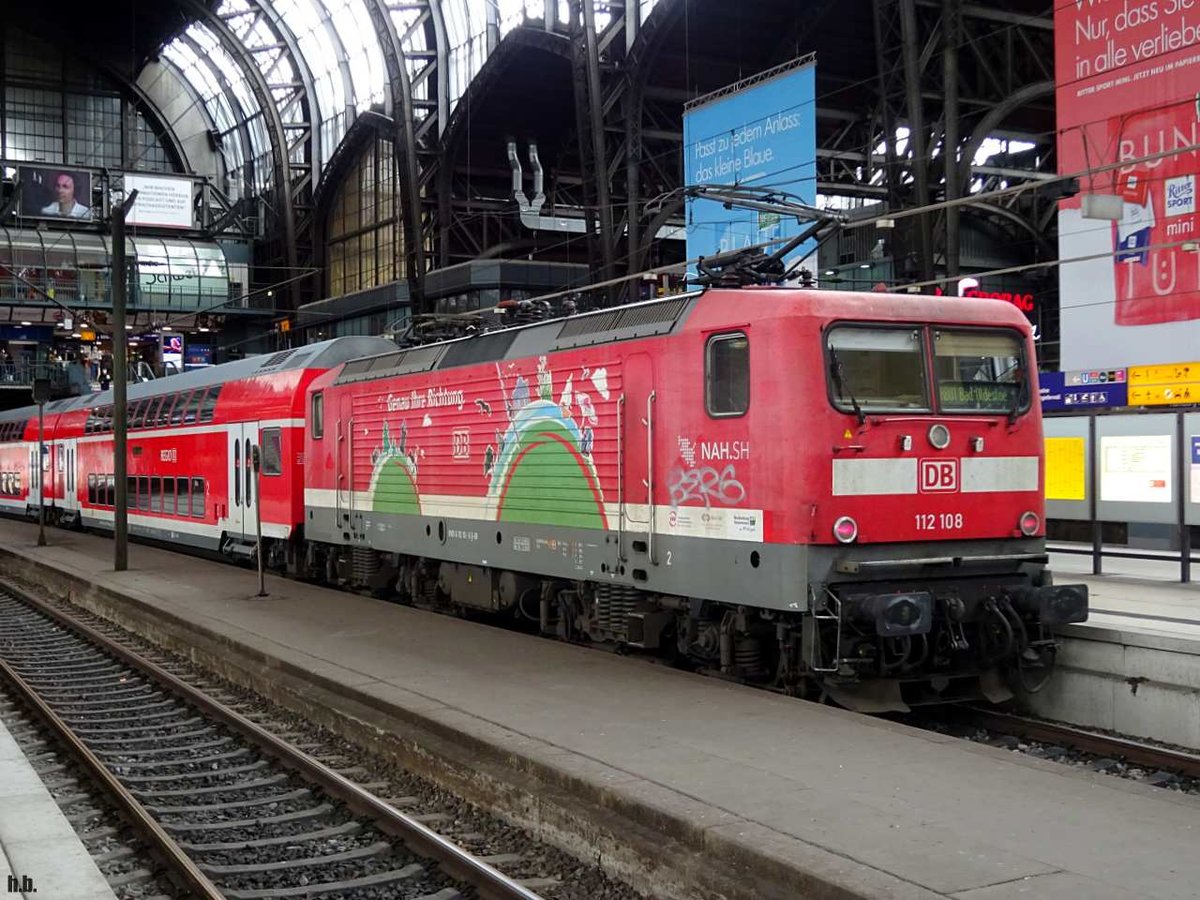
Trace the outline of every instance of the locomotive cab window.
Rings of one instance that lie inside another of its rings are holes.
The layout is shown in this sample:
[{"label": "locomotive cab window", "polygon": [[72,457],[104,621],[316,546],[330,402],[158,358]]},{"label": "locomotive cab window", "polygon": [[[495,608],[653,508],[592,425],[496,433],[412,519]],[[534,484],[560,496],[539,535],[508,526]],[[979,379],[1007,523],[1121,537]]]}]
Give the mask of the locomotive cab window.
[{"label": "locomotive cab window", "polygon": [[738,332],[711,336],[706,347],[706,404],[709,415],[713,417],[732,417],[744,415],[748,411],[750,382],[749,375],[749,341],[745,333]]},{"label": "locomotive cab window", "polygon": [[313,439],[319,439],[323,437],[323,393],[319,392],[312,396],[311,407],[311,431]]},{"label": "locomotive cab window", "polygon": [[939,405],[944,412],[965,412],[1003,414],[1015,414],[1028,407],[1030,401],[1023,349],[1016,332],[969,329],[956,330],[938,329],[933,332],[934,371],[936,376]]},{"label": "locomotive cab window", "polygon": [[261,473],[265,476],[277,476],[282,474],[282,432],[280,428],[264,429],[261,435]]},{"label": "locomotive cab window", "polygon": [[922,330],[918,328],[892,328],[846,325],[831,328],[826,337],[826,369],[830,397],[836,409],[861,416],[866,413],[894,413],[927,412],[931,410],[926,380]]}]

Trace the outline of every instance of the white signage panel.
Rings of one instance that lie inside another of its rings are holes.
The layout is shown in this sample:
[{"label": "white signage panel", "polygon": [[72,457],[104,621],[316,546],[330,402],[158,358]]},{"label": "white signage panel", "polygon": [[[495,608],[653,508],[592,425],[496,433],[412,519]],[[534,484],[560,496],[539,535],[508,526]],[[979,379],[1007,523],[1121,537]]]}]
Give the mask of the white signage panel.
[{"label": "white signage panel", "polygon": [[1102,501],[1170,504],[1173,498],[1172,435],[1111,435],[1100,438],[1100,496]]},{"label": "white signage panel", "polygon": [[194,226],[193,195],[195,182],[188,178],[126,174],[124,180],[126,195],[136,189],[139,193],[126,219],[128,225],[180,228],[190,229]]}]

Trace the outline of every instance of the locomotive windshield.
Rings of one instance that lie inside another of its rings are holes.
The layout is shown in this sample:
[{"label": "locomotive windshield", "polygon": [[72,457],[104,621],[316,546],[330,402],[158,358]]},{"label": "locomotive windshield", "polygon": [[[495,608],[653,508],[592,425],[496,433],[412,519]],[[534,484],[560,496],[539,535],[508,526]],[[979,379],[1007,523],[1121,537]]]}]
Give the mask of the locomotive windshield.
[{"label": "locomotive windshield", "polygon": [[[1019,334],[1009,330],[881,327],[851,324],[832,327],[827,335],[828,382],[834,407],[861,417],[868,413],[914,413],[935,411],[943,413],[971,412],[1014,416],[1028,406],[1029,396],[1023,349]],[[934,392],[928,386],[927,347],[933,351]]]},{"label": "locomotive windshield", "polygon": [[1017,335],[1013,332],[935,329],[933,333],[934,371],[936,375],[939,407],[944,413],[965,411],[1009,414],[1019,410],[1027,401],[1022,347]]},{"label": "locomotive windshield", "polygon": [[921,329],[854,326],[838,326],[828,332],[829,376],[833,402],[838,409],[860,415],[867,412],[927,412],[931,410],[925,370],[922,334]]}]

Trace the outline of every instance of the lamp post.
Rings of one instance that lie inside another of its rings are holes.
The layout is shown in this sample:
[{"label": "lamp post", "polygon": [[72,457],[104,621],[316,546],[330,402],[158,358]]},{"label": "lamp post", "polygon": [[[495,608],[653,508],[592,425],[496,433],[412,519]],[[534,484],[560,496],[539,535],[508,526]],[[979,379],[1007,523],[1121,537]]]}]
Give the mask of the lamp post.
[{"label": "lamp post", "polygon": [[46,468],[44,464],[45,455],[44,432],[44,404],[49,401],[51,390],[51,380],[47,378],[35,378],[32,387],[33,398],[38,407],[38,456],[36,466],[36,476],[38,488],[39,522],[39,530],[37,542],[37,546],[42,547],[47,545],[45,533],[45,511],[44,500]]},{"label": "lamp post", "polygon": [[138,191],[133,189],[123,202],[114,204],[111,222],[112,242],[113,372],[114,500],[114,571],[125,571],[128,566],[127,452],[127,359],[128,345],[125,324],[126,319],[127,283],[125,233],[125,220],[136,199]]}]

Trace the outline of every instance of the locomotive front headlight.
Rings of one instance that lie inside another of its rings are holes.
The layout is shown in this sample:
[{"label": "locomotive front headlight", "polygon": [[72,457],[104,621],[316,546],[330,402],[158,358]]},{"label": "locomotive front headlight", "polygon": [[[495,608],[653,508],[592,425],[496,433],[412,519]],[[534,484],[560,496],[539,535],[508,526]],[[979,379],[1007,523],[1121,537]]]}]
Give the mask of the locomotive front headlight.
[{"label": "locomotive front headlight", "polygon": [[1031,511],[1027,511],[1020,516],[1019,523],[1019,528],[1022,534],[1026,536],[1034,536],[1040,527],[1040,517],[1035,513]]},{"label": "locomotive front headlight", "polygon": [[834,523],[833,530],[834,536],[840,543],[847,544],[851,543],[856,540],[858,533],[858,526],[855,520],[848,516],[843,516]]},{"label": "locomotive front headlight", "polygon": [[950,444],[951,438],[951,434],[947,426],[940,423],[931,426],[928,432],[928,439],[930,443],[934,448],[939,450],[944,449]]}]

